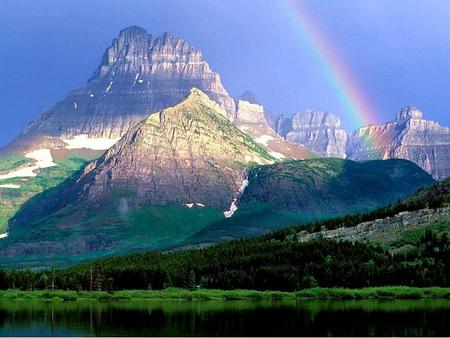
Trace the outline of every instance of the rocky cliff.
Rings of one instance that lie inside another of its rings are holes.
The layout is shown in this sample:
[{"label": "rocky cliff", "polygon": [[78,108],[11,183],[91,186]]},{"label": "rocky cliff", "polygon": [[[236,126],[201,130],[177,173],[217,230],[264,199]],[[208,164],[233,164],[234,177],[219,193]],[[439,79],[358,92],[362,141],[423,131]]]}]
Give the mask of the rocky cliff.
[{"label": "rocky cliff", "polygon": [[14,145],[20,148],[20,140],[27,144],[28,149],[33,141],[41,143],[51,137],[50,146],[64,147],[64,143],[51,138],[68,139],[81,135],[86,135],[90,138],[98,138],[117,139],[151,113],[156,112],[180,102],[189,92],[191,88],[196,87],[203,91],[225,111],[231,115],[235,113],[235,104],[221,84],[219,75],[211,70],[208,64],[203,58],[202,53],[181,39],[167,34],[155,38],[142,28],[134,26],[124,29],[106,50],[100,64],[88,82],[86,86],[72,91],[61,101],[51,108],[44,111],[23,131]]},{"label": "rocky cliff", "polygon": [[306,147],[295,143],[284,140],[281,136],[276,133],[270,125],[268,120],[267,113],[262,105],[259,104],[253,93],[249,92],[245,92],[236,102],[236,112],[233,118],[233,123],[240,129],[248,134],[274,157],[279,160],[292,159],[303,159],[308,158],[320,156]]},{"label": "rocky cliff", "polygon": [[360,128],[353,133],[349,138],[347,145],[347,156],[352,159],[357,160],[399,158],[407,159],[415,163],[429,173],[436,179],[442,179],[450,176],[450,128],[442,127],[436,122],[424,119],[421,112],[415,107],[409,106],[400,110],[393,121],[380,125],[372,125]]},{"label": "rocky cliff", "polygon": [[276,123],[277,132],[281,135],[288,141],[293,143],[302,144],[311,149],[326,157],[331,157],[346,158],[345,148],[347,137],[345,130],[341,128],[341,121],[336,115],[327,112],[313,111],[308,111],[294,114],[291,118],[287,118],[283,115],[279,117]]},{"label": "rocky cliff", "polygon": [[287,238],[294,239],[301,242],[309,241],[321,238],[325,238],[337,240],[360,241],[372,241],[386,244],[390,242],[389,236],[392,237],[400,233],[404,233],[423,229],[433,224],[440,222],[450,222],[450,207],[444,207],[436,209],[424,209],[413,211],[404,211],[390,217],[360,223],[353,227],[344,227],[336,229],[310,233],[306,231],[301,231]]}]

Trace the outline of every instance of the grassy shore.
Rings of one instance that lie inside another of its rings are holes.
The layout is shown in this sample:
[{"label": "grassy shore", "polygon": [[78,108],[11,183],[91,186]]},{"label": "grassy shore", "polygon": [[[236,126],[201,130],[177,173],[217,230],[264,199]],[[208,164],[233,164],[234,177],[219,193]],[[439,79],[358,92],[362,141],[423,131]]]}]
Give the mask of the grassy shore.
[{"label": "grassy shore", "polygon": [[81,291],[83,292],[57,290],[53,292],[49,290],[28,291],[10,290],[0,291],[0,300],[13,300],[26,299],[65,301],[88,300],[99,300],[103,301],[122,300],[184,300],[188,301],[201,300],[258,300],[291,299],[409,299],[432,298],[443,298],[450,299],[450,288],[429,287],[427,288],[416,288],[400,286],[387,286],[385,287],[379,287],[356,289],[334,288],[314,288],[293,292],[271,291],[237,290],[232,290],[228,291],[222,290],[202,289],[191,291],[191,290],[171,288],[163,290],[126,290],[111,292],[93,292]]}]

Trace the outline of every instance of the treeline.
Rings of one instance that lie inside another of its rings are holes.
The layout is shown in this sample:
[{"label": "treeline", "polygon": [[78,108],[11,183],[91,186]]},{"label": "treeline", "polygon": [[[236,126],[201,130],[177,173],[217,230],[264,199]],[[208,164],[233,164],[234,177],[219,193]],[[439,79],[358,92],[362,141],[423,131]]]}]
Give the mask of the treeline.
[{"label": "treeline", "polygon": [[197,288],[279,290],[291,291],[318,286],[323,287],[338,287],[357,288],[371,286],[396,285],[417,286],[450,286],[450,244],[447,232],[439,236],[427,230],[416,247],[404,253],[393,255],[380,247],[357,242],[337,241],[322,239],[304,243],[257,238],[234,241],[208,248],[168,253],[141,253],[101,260],[65,269],[58,269],[33,272],[29,271],[0,270],[0,289],[15,288],[25,290],[43,289],[80,290],[105,290],[110,291],[126,289],[160,289],[172,287]]},{"label": "treeline", "polygon": [[32,290],[37,289],[90,290],[155,289],[174,287],[195,288],[278,290],[292,291],[316,286],[357,288],[371,286],[395,285],[418,286],[450,286],[450,245],[447,233],[438,236],[427,230],[419,242],[408,250],[394,255],[382,248],[359,242],[355,243],[320,239],[304,243],[287,240],[287,235],[306,229],[311,232],[355,225],[362,222],[394,215],[402,211],[411,211],[427,208],[438,208],[450,204],[450,178],[419,192],[410,198],[365,214],[351,215],[286,229],[258,238],[237,240],[207,248],[167,253],[140,253],[100,260],[66,269],[55,269],[39,271],[21,270],[0,270],[0,289],[11,289]]}]

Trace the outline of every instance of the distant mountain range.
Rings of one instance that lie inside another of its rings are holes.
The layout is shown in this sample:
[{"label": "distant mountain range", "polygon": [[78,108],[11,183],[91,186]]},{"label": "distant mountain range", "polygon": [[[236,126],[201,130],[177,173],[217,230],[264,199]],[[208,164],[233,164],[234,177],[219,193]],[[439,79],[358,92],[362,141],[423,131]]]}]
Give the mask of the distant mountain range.
[{"label": "distant mountain range", "polygon": [[440,126],[437,122],[423,119],[422,114],[416,107],[408,106],[400,110],[393,121],[379,125],[364,126],[349,135],[342,129],[339,117],[331,113],[318,111],[309,111],[294,114],[290,119],[282,115],[274,123],[275,130],[288,141],[304,145],[326,157],[333,157],[346,158],[359,161],[378,159],[400,158],[410,160],[432,175],[436,179],[440,180],[450,176],[450,128]]},{"label": "distant mountain range", "polygon": [[[53,107],[44,111],[14,140],[0,151],[0,256],[4,262],[19,265],[45,265],[55,256],[63,264],[95,257],[147,249],[164,249],[184,244],[203,244],[246,236],[253,236],[286,226],[353,212],[366,211],[406,197],[418,189],[434,182],[426,171],[438,179],[450,174],[450,130],[423,118],[416,108],[403,109],[394,121],[385,125],[364,127],[349,136],[341,127],[339,118],[331,113],[310,111],[296,114],[291,118],[281,117],[271,124],[266,110],[250,91],[234,100],[222,86],[219,75],[212,71],[200,52],[181,39],[166,34],[155,38],[139,27],[130,27],[122,31],[105,52],[100,65],[84,87],[72,91]],[[419,165],[400,159],[381,161],[390,158],[405,158]],[[368,159],[377,161],[357,163]]]}]

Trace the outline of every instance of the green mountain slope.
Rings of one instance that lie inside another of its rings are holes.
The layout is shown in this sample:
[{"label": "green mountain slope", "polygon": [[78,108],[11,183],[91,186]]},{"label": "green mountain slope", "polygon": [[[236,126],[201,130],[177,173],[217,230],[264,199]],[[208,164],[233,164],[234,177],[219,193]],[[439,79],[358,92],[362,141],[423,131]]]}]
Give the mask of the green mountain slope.
[{"label": "green mountain slope", "polygon": [[[116,257],[84,264],[56,272],[63,288],[76,289],[80,287],[85,289],[89,288],[89,272],[91,268],[102,269],[104,278],[112,278],[117,289],[144,289],[150,285],[155,289],[173,286],[180,287],[188,287],[193,275],[195,282],[203,288],[277,290],[295,290],[317,286],[324,287],[360,287],[384,285],[429,286],[450,286],[450,230],[448,226],[439,233],[426,231],[410,239],[410,247],[408,252],[393,252],[369,243],[330,240],[321,238],[305,242],[293,240],[292,235],[297,233],[300,229],[329,228],[353,222],[357,219],[374,220],[383,215],[392,215],[400,210],[413,212],[423,207],[432,207],[435,211],[450,206],[450,180],[446,180],[421,191],[410,198],[385,208],[381,208],[369,213],[337,218],[329,221],[313,223],[300,227],[292,227],[261,237],[236,240],[202,249],[190,250],[162,254],[149,252]],[[389,297],[394,296],[393,290],[372,290],[374,296]],[[416,298],[420,290],[405,290],[403,297]],[[352,297],[344,290],[336,290],[343,298]],[[430,199],[430,196],[438,197],[439,202],[435,199]],[[320,294],[322,290],[316,290],[315,295]]]},{"label": "green mountain slope", "polygon": [[[54,166],[37,170],[35,177],[16,177],[4,179],[0,179],[0,234],[7,232],[8,222],[23,205],[34,196],[50,188],[57,186],[86,165],[90,160],[101,155],[94,152],[89,154],[72,151],[66,151],[62,155],[63,151],[53,150],[54,158]],[[0,175],[9,172],[32,165],[33,160],[20,153],[11,153],[6,155],[0,156]]]},{"label": "green mountain slope", "polygon": [[[400,210],[414,212],[426,207],[435,212],[450,207],[449,179],[422,191],[403,201],[368,213],[342,217],[297,227],[292,227],[265,236],[232,241],[201,249],[162,253],[148,252],[103,259],[56,271],[56,279],[60,288],[76,290],[89,288],[90,270],[101,271],[103,279],[99,280],[103,288],[107,286],[107,280],[112,280],[116,289],[145,289],[150,286],[154,289],[173,287],[191,287],[198,284],[203,288],[274,290],[295,290],[314,287],[358,287],[394,285],[416,286],[413,290],[397,287],[365,290],[367,298],[387,297],[416,298],[423,296],[433,297],[437,295],[448,298],[448,290],[436,288],[436,286],[450,287],[450,254],[449,227],[441,228],[439,232],[430,231],[428,225],[424,226],[422,233],[412,235],[407,230],[402,237],[408,237],[409,251],[394,251],[368,243],[320,238],[303,241],[293,240],[300,229],[330,228],[346,225],[361,219],[373,221],[382,216],[393,215]],[[359,298],[354,293],[341,289],[326,290],[316,289],[301,291],[300,295],[327,298],[330,294],[340,298]],[[48,271],[31,274],[19,271],[11,271],[6,274],[6,282],[14,279],[22,281],[21,287],[26,288],[30,280],[39,281]],[[433,290],[421,290],[416,287],[434,286]],[[430,195],[439,198],[430,200]]]},{"label": "green mountain slope", "polygon": [[241,237],[254,236],[269,231],[296,224],[329,218],[352,213],[368,211],[407,197],[420,188],[430,186],[434,181],[427,173],[411,162],[404,160],[398,160],[355,162],[341,159],[325,158],[285,162],[253,168],[249,174],[249,183],[240,200],[238,209],[232,218],[221,221],[202,230],[191,239],[192,243],[213,242]]}]

